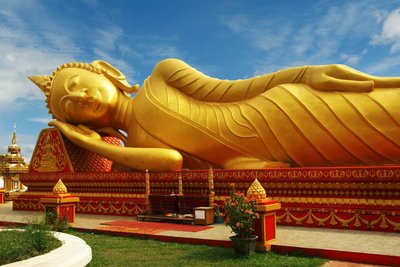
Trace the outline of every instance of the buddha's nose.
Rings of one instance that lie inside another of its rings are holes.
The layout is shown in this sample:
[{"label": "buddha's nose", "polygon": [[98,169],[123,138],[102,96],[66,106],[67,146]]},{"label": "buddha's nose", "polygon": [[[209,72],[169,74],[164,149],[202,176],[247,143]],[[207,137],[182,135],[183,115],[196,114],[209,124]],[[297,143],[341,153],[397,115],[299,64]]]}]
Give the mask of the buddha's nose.
[{"label": "buddha's nose", "polygon": [[94,90],[92,90],[89,88],[81,88],[81,89],[71,92],[69,95],[70,98],[89,99],[93,98]]},{"label": "buddha's nose", "polygon": [[97,89],[95,88],[82,88],[80,91],[88,98],[92,98],[96,95]]},{"label": "buddha's nose", "polygon": [[86,91],[80,90],[78,91],[74,91],[69,94],[69,98],[86,98]]}]

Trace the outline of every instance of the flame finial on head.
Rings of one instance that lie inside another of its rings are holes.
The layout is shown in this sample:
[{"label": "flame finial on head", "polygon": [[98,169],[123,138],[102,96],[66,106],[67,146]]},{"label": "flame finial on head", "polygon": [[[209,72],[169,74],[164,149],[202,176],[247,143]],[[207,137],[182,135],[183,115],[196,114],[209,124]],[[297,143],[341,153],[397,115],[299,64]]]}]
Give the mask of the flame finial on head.
[{"label": "flame finial on head", "polygon": [[50,76],[29,76],[28,78],[40,88],[45,95],[48,95],[50,93],[47,87],[47,84],[50,80],[51,82]]},{"label": "flame finial on head", "polygon": [[29,76],[28,78],[41,89],[41,91],[45,94],[46,98],[46,106],[49,110],[49,114],[53,114],[51,109],[50,106],[49,102],[51,91],[51,84],[53,76]]}]

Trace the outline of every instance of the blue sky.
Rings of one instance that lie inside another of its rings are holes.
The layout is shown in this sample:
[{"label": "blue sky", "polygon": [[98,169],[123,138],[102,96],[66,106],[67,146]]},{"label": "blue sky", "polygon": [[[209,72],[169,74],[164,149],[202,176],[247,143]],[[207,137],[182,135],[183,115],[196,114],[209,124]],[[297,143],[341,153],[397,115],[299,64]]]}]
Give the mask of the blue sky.
[{"label": "blue sky", "polygon": [[47,127],[50,116],[47,112],[41,91],[25,77],[32,75],[48,75],[58,66],[66,62],[75,61],[90,62],[96,59],[106,60],[121,70],[131,84],[143,82],[158,61],[171,57],[180,58],[209,76],[227,79],[239,79],[270,72],[292,66],[337,63],[345,64],[371,74],[387,76],[400,76],[400,1],[368,1],[329,1],[305,0],[300,1],[228,0],[184,0],[180,1],[172,0],[123,1],[77,0],[62,1],[50,0],[0,0],[0,153],[4,153],[11,141],[13,122],[17,123],[18,142],[21,146],[23,155],[29,160],[40,130]]}]

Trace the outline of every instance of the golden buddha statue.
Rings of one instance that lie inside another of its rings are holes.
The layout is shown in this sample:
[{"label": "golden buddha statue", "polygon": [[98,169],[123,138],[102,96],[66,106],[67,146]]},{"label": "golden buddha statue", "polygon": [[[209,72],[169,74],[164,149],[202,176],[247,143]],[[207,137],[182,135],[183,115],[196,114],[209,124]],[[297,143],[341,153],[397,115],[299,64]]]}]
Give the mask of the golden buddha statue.
[{"label": "golden buddha statue", "polygon": [[[177,59],[166,59],[158,64],[139,90],[139,85],[130,86],[122,73],[108,63],[99,60],[90,63],[67,63],[57,68],[51,76],[38,76],[30,77],[46,94],[48,107],[54,118],[49,124],[56,127],[71,141],[77,145],[100,154],[131,169],[159,171],[178,170],[182,168],[201,169],[212,167],[229,169],[295,166],[332,166],[391,165],[400,164],[400,78],[371,76],[343,65],[308,66],[292,68],[244,80],[229,81],[210,78]],[[98,133],[100,127],[124,141],[125,147],[117,147],[103,142]],[[137,95],[131,99],[129,92]]]}]

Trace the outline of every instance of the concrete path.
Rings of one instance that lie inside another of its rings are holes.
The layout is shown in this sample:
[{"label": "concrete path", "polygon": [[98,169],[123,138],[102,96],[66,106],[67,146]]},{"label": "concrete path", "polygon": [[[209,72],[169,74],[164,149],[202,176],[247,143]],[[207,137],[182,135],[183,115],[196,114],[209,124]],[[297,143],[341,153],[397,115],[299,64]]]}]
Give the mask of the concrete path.
[{"label": "concrete path", "polygon": [[[396,233],[373,232],[361,231],[314,228],[299,227],[277,226],[277,239],[273,244],[272,249],[277,248],[281,249],[289,248],[301,250],[321,252],[329,258],[332,253],[334,254],[348,255],[363,257],[377,258],[385,256],[400,263],[400,231]],[[175,237],[192,239],[207,240],[229,241],[229,236],[232,236],[230,228],[220,224],[214,224],[211,229],[195,232],[169,231],[163,231],[156,234],[158,236]],[[33,220],[38,220],[42,219],[44,214],[40,212],[20,211],[12,211],[12,203],[7,203],[0,206],[0,222],[7,222],[26,223]],[[90,230],[101,228],[101,223],[118,220],[137,220],[133,217],[78,214],[76,216],[76,222],[72,227]],[[358,264],[346,262],[331,261],[324,265],[330,267],[349,266],[353,267],[366,266],[374,266],[372,265]],[[359,261],[363,261],[362,257]]]}]

